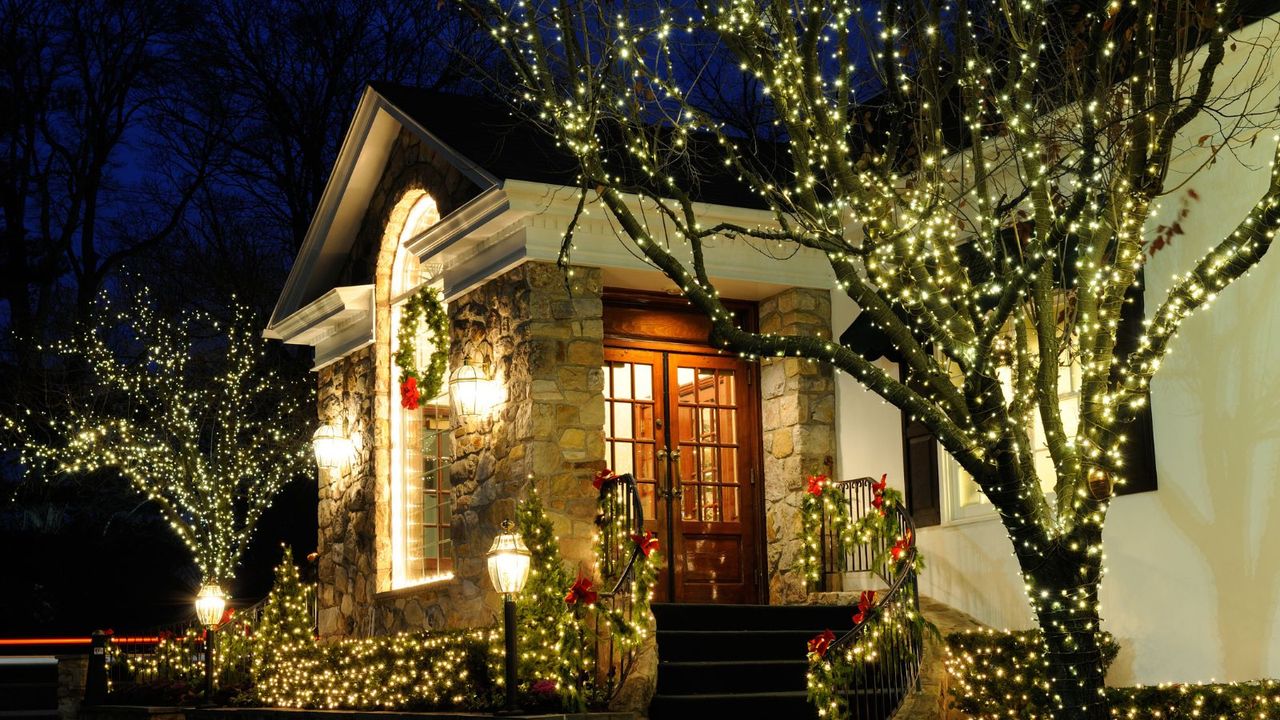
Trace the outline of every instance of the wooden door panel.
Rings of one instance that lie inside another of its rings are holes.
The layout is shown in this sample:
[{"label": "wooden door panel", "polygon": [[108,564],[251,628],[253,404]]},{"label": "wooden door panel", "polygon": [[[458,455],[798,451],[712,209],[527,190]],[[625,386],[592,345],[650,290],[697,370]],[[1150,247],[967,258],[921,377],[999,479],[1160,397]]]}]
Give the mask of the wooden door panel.
[{"label": "wooden door panel", "polygon": [[668,566],[660,576],[655,597],[665,600],[689,602],[753,602],[757,600],[756,490],[751,470],[758,441],[758,424],[749,390],[747,365],[733,358],[606,346],[604,367],[606,463],[617,473],[632,472],[643,501],[647,528],[660,534]]}]

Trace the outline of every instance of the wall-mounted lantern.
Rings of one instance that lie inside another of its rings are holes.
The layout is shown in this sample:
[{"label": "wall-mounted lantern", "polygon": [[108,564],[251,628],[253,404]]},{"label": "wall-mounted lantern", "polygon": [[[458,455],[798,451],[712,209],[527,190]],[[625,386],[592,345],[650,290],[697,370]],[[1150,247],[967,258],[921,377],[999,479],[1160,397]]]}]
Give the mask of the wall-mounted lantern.
[{"label": "wall-mounted lantern", "polygon": [[354,444],[350,436],[342,432],[340,428],[332,424],[323,424],[314,433],[312,442],[317,464],[320,469],[338,471],[353,458],[354,451]]},{"label": "wall-mounted lantern", "polygon": [[486,415],[491,411],[494,404],[493,384],[487,373],[483,369],[470,364],[464,364],[453,371],[449,380],[451,406],[454,417],[460,418],[474,418]]}]

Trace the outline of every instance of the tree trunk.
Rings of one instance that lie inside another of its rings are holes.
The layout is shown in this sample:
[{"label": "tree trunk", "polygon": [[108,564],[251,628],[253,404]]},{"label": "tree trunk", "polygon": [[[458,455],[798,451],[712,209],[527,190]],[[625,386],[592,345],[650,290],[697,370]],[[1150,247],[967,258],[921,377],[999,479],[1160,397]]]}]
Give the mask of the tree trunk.
[{"label": "tree trunk", "polygon": [[1067,558],[1055,552],[1050,558],[1039,557],[1040,564],[1026,573],[1033,582],[1031,600],[1044,639],[1051,700],[1054,717],[1064,720],[1106,720],[1109,716],[1109,707],[1105,695],[1105,669],[1098,639],[1100,624],[1097,602],[1101,563],[1072,553]]}]

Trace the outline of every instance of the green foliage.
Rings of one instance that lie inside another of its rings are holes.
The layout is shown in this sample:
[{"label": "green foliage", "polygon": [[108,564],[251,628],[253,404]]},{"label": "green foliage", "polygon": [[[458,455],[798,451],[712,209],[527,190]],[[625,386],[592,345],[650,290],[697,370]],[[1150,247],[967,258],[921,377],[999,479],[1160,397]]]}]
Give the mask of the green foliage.
[{"label": "green foliage", "polygon": [[576,579],[565,567],[553,526],[536,491],[531,489],[527,499],[517,505],[515,524],[531,553],[530,577],[524,589],[517,597],[517,622],[520,629],[521,656],[519,676],[530,682],[545,681],[554,682],[559,692],[569,700],[586,670],[582,636],[574,610],[565,601],[565,594]]},{"label": "green foliage", "polygon": [[[403,384],[411,377],[418,383],[420,396],[425,400],[433,399],[440,394],[448,356],[449,330],[447,313],[437,291],[428,287],[418,291],[407,300],[402,310],[400,325],[397,332],[398,347],[394,360],[400,371],[399,382]],[[424,324],[429,332],[433,349],[425,372],[417,367],[417,345],[420,324]]]},{"label": "green foliage", "polygon": [[254,632],[250,634],[252,649],[252,665],[255,678],[262,677],[283,658],[293,655],[315,643],[315,629],[310,607],[312,588],[303,584],[297,568],[293,563],[291,549],[285,546],[280,564],[276,567],[273,587],[264,605]]},{"label": "green foliage", "polygon": [[[1051,717],[1046,710],[1049,702],[1048,673],[1038,631],[1005,632],[987,630],[947,635],[947,667],[952,679],[950,690],[953,708],[977,720],[1038,720]],[[1107,694],[1113,717],[1172,720],[1228,720],[1272,717],[1280,702],[1280,682],[1272,679],[1248,682],[1217,684],[1166,684],[1150,687],[1107,688]],[[1108,633],[1101,633],[1099,639],[1105,669],[1118,653],[1118,646]]]},{"label": "green foliage", "polygon": [[[1049,669],[1039,631],[1008,632],[986,630],[948,634],[946,638],[947,668],[952,680],[949,690],[954,708],[979,720],[1006,720],[1010,718],[1041,719],[1050,717]],[[1103,670],[1114,660],[1119,648],[1108,632],[1098,635]]]},{"label": "green foliage", "polygon": [[1250,682],[1219,684],[1169,684],[1152,687],[1120,688],[1108,690],[1114,717],[1123,718],[1159,718],[1163,720],[1230,720],[1249,718],[1264,719],[1274,717],[1280,704],[1280,680],[1260,680]]}]

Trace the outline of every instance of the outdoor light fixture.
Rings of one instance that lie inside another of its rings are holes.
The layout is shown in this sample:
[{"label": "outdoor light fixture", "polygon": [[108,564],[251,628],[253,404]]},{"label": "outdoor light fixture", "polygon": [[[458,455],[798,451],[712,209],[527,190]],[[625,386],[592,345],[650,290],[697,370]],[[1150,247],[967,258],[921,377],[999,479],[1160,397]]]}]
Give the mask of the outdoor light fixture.
[{"label": "outdoor light fixture", "polygon": [[207,583],[200,590],[196,598],[195,607],[198,620],[205,629],[205,703],[212,703],[213,689],[213,670],[214,640],[215,629],[222,617],[226,607],[226,597],[221,587],[213,583]]},{"label": "outdoor light fixture", "polygon": [[516,699],[516,608],[514,598],[523,588],[529,576],[531,555],[519,534],[514,532],[514,524],[509,520],[504,520],[501,525],[501,531],[495,538],[486,558],[489,575],[495,589],[504,595],[505,684],[506,688],[506,703],[503,711],[507,713],[517,712]]},{"label": "outdoor light fixture", "polygon": [[452,410],[455,417],[477,417],[487,413],[493,404],[492,391],[492,384],[486,372],[482,369],[470,364],[464,364],[450,374],[449,385]]},{"label": "outdoor light fixture", "polygon": [[326,469],[336,471],[340,470],[345,463],[349,462],[353,454],[353,443],[350,437],[337,426],[332,424],[322,424],[313,435],[312,442],[317,464],[320,469]]}]

